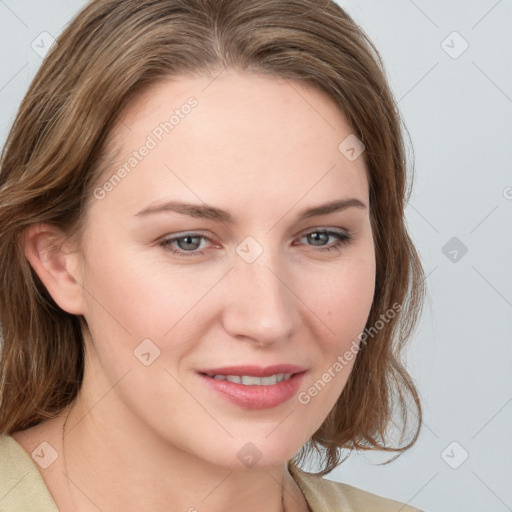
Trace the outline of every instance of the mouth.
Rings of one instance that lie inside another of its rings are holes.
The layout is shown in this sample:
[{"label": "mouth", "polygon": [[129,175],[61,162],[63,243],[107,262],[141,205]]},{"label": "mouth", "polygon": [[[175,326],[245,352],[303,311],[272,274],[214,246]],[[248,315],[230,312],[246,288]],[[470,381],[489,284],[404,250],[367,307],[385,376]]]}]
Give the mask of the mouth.
[{"label": "mouth", "polygon": [[210,377],[216,380],[225,380],[230,382],[244,385],[248,386],[252,385],[261,386],[273,385],[277,383],[282,382],[291,378],[292,374],[279,373],[266,377],[258,377],[250,375],[225,375],[219,374],[211,376]]},{"label": "mouth", "polygon": [[296,365],[288,364],[280,364],[264,367],[250,365],[230,366],[211,369],[206,369],[198,370],[199,373],[218,380],[227,380],[230,382],[246,385],[270,385],[287,380],[295,374],[305,371],[305,368]]},{"label": "mouth", "polygon": [[286,364],[266,367],[248,366],[227,367],[211,369],[199,370],[198,373],[209,388],[218,392],[233,403],[247,409],[262,409],[274,407],[290,399],[297,392],[306,370],[300,366]]}]

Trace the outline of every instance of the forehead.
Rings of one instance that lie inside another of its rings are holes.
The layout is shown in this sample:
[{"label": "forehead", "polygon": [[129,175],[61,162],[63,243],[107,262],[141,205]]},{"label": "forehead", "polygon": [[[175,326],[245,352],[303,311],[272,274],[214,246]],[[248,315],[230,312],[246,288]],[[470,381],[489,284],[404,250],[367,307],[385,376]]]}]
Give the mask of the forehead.
[{"label": "forehead", "polygon": [[271,76],[226,70],[216,77],[204,76],[174,78],[154,85],[137,97],[125,111],[112,133],[112,143],[116,150],[115,158],[103,176],[103,183],[124,167],[123,178],[108,195],[109,201],[122,200],[123,205],[133,211],[156,199],[167,196],[185,200],[229,204],[237,198],[248,208],[258,198],[263,201],[299,202],[306,194],[310,202],[324,200],[327,192],[334,198],[357,195],[363,200],[367,200],[367,185],[364,155],[351,162],[339,149],[340,143],[352,134],[352,129],[333,99],[310,85]]}]

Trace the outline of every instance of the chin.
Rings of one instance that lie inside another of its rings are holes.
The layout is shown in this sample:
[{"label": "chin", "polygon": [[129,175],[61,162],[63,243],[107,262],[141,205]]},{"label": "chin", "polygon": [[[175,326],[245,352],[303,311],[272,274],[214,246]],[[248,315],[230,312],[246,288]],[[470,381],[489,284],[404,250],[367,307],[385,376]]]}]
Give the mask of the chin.
[{"label": "chin", "polygon": [[207,459],[215,465],[238,471],[240,470],[261,469],[285,465],[300,449],[303,445],[285,445],[281,440],[276,438],[277,442],[273,442],[264,436],[258,437],[245,436],[240,440],[232,440],[221,447],[217,446],[221,450],[209,454],[207,449],[201,453],[202,459]]}]

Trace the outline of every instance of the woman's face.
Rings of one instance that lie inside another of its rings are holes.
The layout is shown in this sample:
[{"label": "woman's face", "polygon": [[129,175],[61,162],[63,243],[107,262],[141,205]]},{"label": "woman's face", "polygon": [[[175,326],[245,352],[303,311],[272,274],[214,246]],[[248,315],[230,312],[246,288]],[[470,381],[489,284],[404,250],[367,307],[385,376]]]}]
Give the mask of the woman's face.
[{"label": "woman's face", "polygon": [[[321,425],[342,391],[354,363],[359,333],[364,329],[374,294],[375,264],[365,163],[347,122],[331,100],[313,88],[272,77],[226,71],[216,78],[183,78],[159,84],[141,96],[126,110],[113,132],[119,152],[93,193],[83,240],[83,314],[88,322],[86,374],[83,387],[92,402],[111,392],[102,402],[109,422],[126,432],[151,433],[182,451],[221,466],[279,465],[293,456]],[[340,201],[349,201],[344,207],[316,213],[316,208]],[[280,377],[259,380],[270,373]]]}]

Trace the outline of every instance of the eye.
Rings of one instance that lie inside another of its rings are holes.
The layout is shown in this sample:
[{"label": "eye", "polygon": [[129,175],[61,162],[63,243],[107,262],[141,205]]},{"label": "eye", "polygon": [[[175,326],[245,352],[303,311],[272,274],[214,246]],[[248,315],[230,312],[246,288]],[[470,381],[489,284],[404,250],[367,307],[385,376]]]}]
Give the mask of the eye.
[{"label": "eye", "polygon": [[[160,242],[160,244],[166,250],[183,257],[193,256],[198,254],[203,255],[203,251],[198,251],[198,249],[201,244],[201,240],[211,240],[207,237],[196,233],[190,233],[181,236],[165,239]],[[172,245],[176,243],[178,247]]]},{"label": "eye", "polygon": [[[326,251],[335,250],[339,251],[343,246],[349,244],[353,237],[348,233],[322,229],[316,229],[315,231],[311,231],[301,238],[306,238],[310,242],[312,242],[317,251]],[[328,241],[329,237],[334,237],[336,241],[332,244],[328,245],[323,245],[323,242]],[[316,243],[320,241],[320,245]]]},{"label": "eye", "polygon": [[[182,235],[164,239],[158,244],[166,250],[181,257],[195,256],[199,255],[203,256],[204,252],[198,249],[206,247],[201,245],[202,240],[212,242],[209,237],[196,233],[189,233]],[[345,245],[349,244],[352,239],[352,235],[346,231],[342,232],[331,230],[321,229],[317,229],[302,236],[299,240],[306,239],[315,249],[315,251],[328,251],[335,250],[339,251]],[[331,237],[335,239],[335,243],[326,244]]]}]

